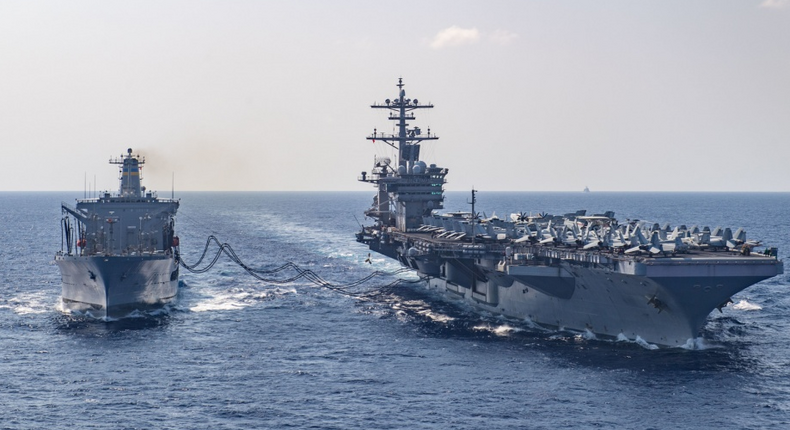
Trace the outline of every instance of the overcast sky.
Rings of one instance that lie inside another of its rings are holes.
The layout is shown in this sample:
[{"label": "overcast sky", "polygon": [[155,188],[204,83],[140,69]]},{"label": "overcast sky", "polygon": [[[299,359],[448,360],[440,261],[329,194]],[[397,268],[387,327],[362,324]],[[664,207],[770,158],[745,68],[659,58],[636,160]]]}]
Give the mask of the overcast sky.
[{"label": "overcast sky", "polygon": [[85,175],[101,189],[117,189],[117,169],[106,162],[131,148],[145,155],[144,183],[169,195],[173,173],[177,190],[372,190],[355,178],[371,168],[374,155],[387,155],[386,146],[364,140],[373,129],[392,130],[384,112],[368,106],[397,95],[397,78],[403,77],[408,97],[435,104],[434,110],[417,111],[417,124],[441,137],[423,145],[422,159],[450,169],[447,190],[578,191],[587,186],[596,191],[790,191],[790,0],[698,1],[214,1],[4,1],[0,5],[0,190],[83,190]]}]

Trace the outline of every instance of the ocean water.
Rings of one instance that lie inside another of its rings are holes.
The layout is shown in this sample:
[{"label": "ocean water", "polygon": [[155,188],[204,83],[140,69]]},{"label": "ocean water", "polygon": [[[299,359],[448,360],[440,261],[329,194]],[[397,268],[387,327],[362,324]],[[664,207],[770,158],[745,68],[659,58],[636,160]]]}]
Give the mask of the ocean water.
[{"label": "ocean water", "polygon": [[[0,428],[227,429],[275,428],[476,429],[484,428],[567,429],[608,428],[635,429],[696,428],[755,429],[790,428],[790,305],[787,274],[767,280],[735,296],[733,305],[711,315],[701,337],[687,348],[655,349],[646,344],[599,340],[590,334],[542,330],[527,323],[476,313],[462,303],[448,300],[415,284],[388,286],[395,278],[380,276],[353,290],[365,294],[364,300],[316,286],[304,279],[278,285],[254,279],[224,256],[208,274],[182,273],[178,301],[162,310],[105,322],[62,312],[59,306],[60,278],[52,257],[60,247],[60,201],[72,202],[82,193],[0,193]],[[210,234],[229,244],[250,267],[269,270],[290,261],[336,284],[349,283],[377,270],[395,271],[399,265],[376,254],[367,265],[368,249],[354,241],[359,216],[372,200],[372,193],[182,193],[177,229],[186,263],[196,262]],[[585,208],[591,213],[615,210],[620,220],[635,218],[675,224],[746,227],[748,236],[779,247],[782,259],[790,249],[790,194],[670,193],[479,193],[476,210],[501,216],[520,211],[563,213]],[[447,210],[468,210],[468,193],[448,193]],[[409,281],[417,278],[408,273],[397,276]]]}]

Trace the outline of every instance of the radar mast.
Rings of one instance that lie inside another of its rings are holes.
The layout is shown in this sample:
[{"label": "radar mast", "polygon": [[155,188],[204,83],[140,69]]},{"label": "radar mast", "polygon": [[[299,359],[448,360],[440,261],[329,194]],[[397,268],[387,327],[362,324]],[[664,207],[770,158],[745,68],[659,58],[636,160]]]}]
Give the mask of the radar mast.
[{"label": "radar mast", "polygon": [[388,120],[397,121],[398,134],[391,134],[379,133],[375,128],[373,134],[366,138],[371,141],[380,140],[386,143],[398,151],[398,165],[406,167],[406,173],[412,173],[414,165],[419,159],[420,143],[426,140],[438,140],[437,135],[431,135],[430,127],[424,135],[419,127],[413,127],[409,128],[408,121],[414,121],[416,118],[413,111],[420,109],[433,109],[433,104],[420,104],[418,99],[407,99],[402,78],[399,78],[397,86],[399,88],[398,97],[393,100],[386,99],[384,105],[378,104],[370,105],[374,109],[390,109]]},{"label": "radar mast", "polygon": [[137,198],[142,197],[142,191],[140,182],[142,166],[145,162],[144,158],[139,155],[132,155],[132,148],[128,148],[126,157],[123,155],[119,158],[110,159],[109,163],[112,164],[120,165],[120,182],[119,197],[132,197]]},{"label": "radar mast", "polygon": [[428,165],[420,159],[420,144],[424,141],[437,140],[438,137],[430,132],[430,128],[424,133],[419,126],[410,126],[408,122],[417,120],[413,111],[434,108],[432,104],[420,104],[418,99],[407,99],[402,78],[398,79],[398,95],[394,100],[386,99],[383,104],[375,103],[370,108],[390,110],[388,119],[397,123],[397,133],[381,133],[376,130],[366,139],[374,142],[379,139],[398,152],[398,164],[392,167],[390,158],[376,158],[373,169],[370,174],[364,171],[358,180],[378,185],[378,193],[371,208],[365,214],[377,220],[379,228],[393,226],[402,231],[410,231],[420,227],[423,216],[429,216],[434,209],[441,209],[443,205],[443,187],[448,169],[438,167],[434,164]]}]

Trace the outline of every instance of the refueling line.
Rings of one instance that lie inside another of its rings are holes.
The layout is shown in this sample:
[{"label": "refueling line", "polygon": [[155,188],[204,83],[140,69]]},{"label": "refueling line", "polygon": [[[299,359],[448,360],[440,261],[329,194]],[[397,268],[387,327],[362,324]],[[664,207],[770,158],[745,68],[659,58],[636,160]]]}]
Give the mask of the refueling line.
[{"label": "refueling line", "polygon": [[[402,268],[392,272],[375,271],[368,275],[353,282],[345,284],[335,284],[327,281],[310,269],[303,269],[293,262],[288,262],[274,269],[268,270],[254,269],[242,261],[228,243],[222,243],[213,235],[209,235],[203,251],[197,262],[189,266],[181,257],[180,252],[175,247],[175,257],[179,265],[191,272],[196,274],[205,273],[213,267],[223,253],[249,274],[260,281],[273,284],[286,284],[304,278],[315,285],[335,291],[344,295],[360,299],[366,298],[371,292],[361,292],[349,291],[349,289],[359,286],[378,276],[393,276],[413,270],[409,268]],[[393,287],[402,284],[412,284],[421,282],[425,279],[407,280],[399,279],[384,285],[376,287],[377,290]],[[209,263],[202,267],[199,267],[205,258],[212,242],[218,246],[217,252]],[[272,275],[290,269],[295,271],[297,275],[284,279],[267,278],[262,275]]]}]

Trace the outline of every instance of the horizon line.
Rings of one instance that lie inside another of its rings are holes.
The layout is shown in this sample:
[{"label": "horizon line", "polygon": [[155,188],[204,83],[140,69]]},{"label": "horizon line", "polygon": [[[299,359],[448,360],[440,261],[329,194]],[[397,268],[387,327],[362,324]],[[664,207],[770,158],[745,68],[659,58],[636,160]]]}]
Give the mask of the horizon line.
[{"label": "horizon line", "polygon": [[[475,189],[479,192],[512,193],[577,193],[583,195],[605,193],[790,193],[790,191],[762,190],[604,190],[587,192],[574,190],[485,190]],[[178,192],[182,192],[231,193],[332,193],[334,192],[369,193],[371,190],[181,190]],[[0,193],[23,193],[27,192],[36,193],[84,193],[84,190],[0,190]],[[444,192],[468,192],[471,190],[446,190]],[[155,191],[158,195],[165,192]],[[102,190],[99,194],[103,194],[107,190]],[[171,193],[171,190],[167,190],[166,193]]]}]

